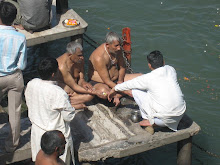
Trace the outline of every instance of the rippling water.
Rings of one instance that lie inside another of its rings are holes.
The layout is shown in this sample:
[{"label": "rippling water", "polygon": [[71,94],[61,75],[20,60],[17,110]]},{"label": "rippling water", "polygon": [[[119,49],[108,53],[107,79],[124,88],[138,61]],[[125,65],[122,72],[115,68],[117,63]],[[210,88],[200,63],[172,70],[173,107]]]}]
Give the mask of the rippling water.
[{"label": "rippling water", "polygon": [[[160,50],[164,55],[166,64],[172,65],[176,68],[180,85],[184,94],[187,105],[187,113],[194,121],[200,125],[202,129],[199,134],[193,138],[193,142],[214,154],[220,155],[220,124],[219,120],[220,114],[220,102],[219,100],[220,88],[220,28],[214,25],[220,25],[220,0],[163,0],[159,1],[151,0],[120,0],[116,1],[96,0],[69,0],[69,7],[74,9],[89,25],[86,34],[96,41],[102,43],[106,33],[110,30],[121,34],[122,27],[131,27],[132,51],[132,67],[135,72],[149,72],[146,61],[146,55],[153,50]],[[173,144],[168,146],[159,148],[151,151],[119,160],[112,160],[106,161],[110,164],[139,164],[137,165],[148,164],[158,165],[165,164],[176,164],[176,146]],[[201,164],[214,165],[220,164],[220,159],[210,155],[193,146],[193,165]],[[57,57],[65,52],[65,47],[69,39],[63,39],[55,42],[48,43],[47,50],[50,56]],[[84,52],[86,59],[94,49],[86,43],[84,43]]]}]

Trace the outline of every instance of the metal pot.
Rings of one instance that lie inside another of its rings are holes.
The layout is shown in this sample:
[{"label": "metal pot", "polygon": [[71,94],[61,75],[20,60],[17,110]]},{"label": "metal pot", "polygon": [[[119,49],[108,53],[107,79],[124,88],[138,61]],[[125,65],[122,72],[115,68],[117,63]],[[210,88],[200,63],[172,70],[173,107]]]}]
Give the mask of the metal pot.
[{"label": "metal pot", "polygon": [[137,123],[139,120],[139,110],[136,110],[131,113],[131,118],[132,122]]}]

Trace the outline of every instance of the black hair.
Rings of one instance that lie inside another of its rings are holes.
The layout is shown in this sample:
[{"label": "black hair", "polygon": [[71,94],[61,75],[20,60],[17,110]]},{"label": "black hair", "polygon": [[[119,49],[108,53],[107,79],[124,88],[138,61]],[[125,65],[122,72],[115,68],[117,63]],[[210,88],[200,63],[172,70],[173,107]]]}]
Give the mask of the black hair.
[{"label": "black hair", "polygon": [[53,154],[56,150],[56,148],[61,146],[62,144],[63,146],[63,139],[58,135],[61,134],[62,134],[62,132],[57,130],[52,130],[54,131],[48,131],[43,134],[41,138],[41,148],[45,154],[49,155]]},{"label": "black hair", "polygon": [[3,1],[1,1],[0,4],[0,16],[1,20],[4,25],[11,26],[16,17],[17,13],[17,10],[15,6],[11,3]]},{"label": "black hair", "polygon": [[164,64],[163,56],[161,52],[157,50],[153,51],[148,55],[147,56],[148,63],[150,63],[152,68],[155,69],[156,69],[163,66]]},{"label": "black hair", "polygon": [[51,78],[52,74],[57,72],[58,67],[58,63],[56,59],[51,57],[48,57],[42,60],[41,61],[38,66],[38,72],[41,79],[45,80],[49,80]]}]

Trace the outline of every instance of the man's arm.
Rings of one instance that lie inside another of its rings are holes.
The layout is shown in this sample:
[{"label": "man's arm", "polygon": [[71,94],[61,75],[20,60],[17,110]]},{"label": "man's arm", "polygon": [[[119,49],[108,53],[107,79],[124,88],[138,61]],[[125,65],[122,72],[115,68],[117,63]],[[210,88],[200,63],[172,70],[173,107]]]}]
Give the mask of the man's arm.
[{"label": "man's arm", "polygon": [[61,69],[60,70],[60,71],[62,75],[64,83],[67,85],[73,90],[78,93],[87,94],[94,94],[91,92],[86,90],[82,87],[76,83],[69,71]]},{"label": "man's arm", "polygon": [[24,40],[20,48],[20,52],[17,52],[21,54],[20,55],[18,63],[18,67],[20,70],[24,70],[26,68],[27,62],[27,51],[26,40],[24,37]]},{"label": "man's arm", "polygon": [[126,70],[125,63],[122,52],[120,52],[120,54],[118,56],[118,62],[119,72],[118,83],[117,81],[118,84],[124,82],[124,79]]},{"label": "man's arm", "polygon": [[113,81],[111,81],[110,77],[105,61],[103,57],[100,56],[96,58],[93,62],[94,69],[97,71],[100,77],[105,84],[112,88],[116,85]]},{"label": "man's arm", "polygon": [[71,106],[69,99],[69,97],[65,91],[61,92],[63,93],[58,92],[58,95],[55,95],[58,97],[55,97],[54,102],[51,109],[53,109],[59,111],[60,111],[62,117],[65,122],[69,122],[74,119],[75,113],[75,108]]},{"label": "man's arm", "polygon": [[84,76],[84,60],[82,64],[80,67],[79,79],[78,84],[79,85],[85,89],[85,90],[89,91],[93,91],[93,86],[89,83],[85,81]]}]

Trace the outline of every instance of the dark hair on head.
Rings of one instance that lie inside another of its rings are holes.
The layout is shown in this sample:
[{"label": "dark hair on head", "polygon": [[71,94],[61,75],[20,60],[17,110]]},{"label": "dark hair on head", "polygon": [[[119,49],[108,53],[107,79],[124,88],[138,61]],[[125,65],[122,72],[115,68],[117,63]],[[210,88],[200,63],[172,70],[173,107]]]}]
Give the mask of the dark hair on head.
[{"label": "dark hair on head", "polygon": [[38,66],[38,72],[41,79],[45,80],[49,80],[51,78],[52,74],[57,72],[58,67],[58,63],[56,59],[51,57],[48,57],[40,61],[39,65]]},{"label": "dark hair on head", "polygon": [[16,17],[17,13],[17,10],[15,6],[11,3],[3,1],[1,1],[0,4],[0,16],[1,20],[4,25],[11,26]]},{"label": "dark hair on head", "polygon": [[56,150],[56,148],[61,146],[62,144],[63,146],[63,140],[64,139],[60,138],[59,134],[62,134],[63,135],[61,131],[55,130],[51,131],[48,131],[43,134],[41,138],[41,148],[45,154],[49,155],[53,154]]},{"label": "dark hair on head", "polygon": [[164,64],[163,56],[161,52],[157,50],[153,51],[147,56],[147,58],[148,62],[150,63],[152,68],[155,69],[156,69],[163,66]]}]

